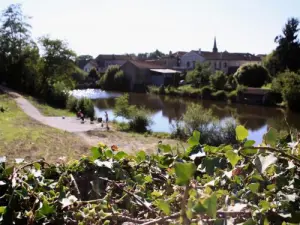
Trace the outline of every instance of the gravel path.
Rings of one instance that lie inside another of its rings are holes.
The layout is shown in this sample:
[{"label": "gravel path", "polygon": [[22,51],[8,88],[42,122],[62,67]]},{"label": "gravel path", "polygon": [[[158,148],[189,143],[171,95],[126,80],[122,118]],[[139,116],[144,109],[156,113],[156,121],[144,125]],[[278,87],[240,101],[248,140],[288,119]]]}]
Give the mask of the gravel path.
[{"label": "gravel path", "polygon": [[2,86],[0,86],[0,89],[12,96],[15,100],[19,106],[27,115],[36,120],[46,125],[62,130],[70,132],[85,132],[91,130],[100,129],[98,130],[103,130],[106,128],[102,128],[99,123],[90,124],[90,122],[88,119],[83,125],[80,120],[75,117],[65,117],[64,119],[61,117],[47,117],[41,114],[38,109],[34,106],[26,99],[21,95],[9,89]]}]

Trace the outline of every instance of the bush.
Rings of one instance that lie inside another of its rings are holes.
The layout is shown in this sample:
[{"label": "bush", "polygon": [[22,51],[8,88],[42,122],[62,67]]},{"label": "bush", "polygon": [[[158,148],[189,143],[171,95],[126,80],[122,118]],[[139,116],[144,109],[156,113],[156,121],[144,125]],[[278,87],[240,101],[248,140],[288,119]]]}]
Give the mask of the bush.
[{"label": "bush", "polygon": [[77,112],[78,111],[77,108],[77,101],[78,101],[75,97],[70,95],[71,96],[68,96],[66,107],[69,111],[73,112]]},{"label": "bush", "polygon": [[119,66],[115,65],[111,66],[109,66],[107,70],[103,76],[102,76],[97,84],[99,86],[103,89],[108,90],[115,90],[124,91],[129,90],[129,83],[124,74],[123,71],[121,71]]},{"label": "bush", "polygon": [[115,116],[119,116],[125,118],[130,121],[129,122],[129,129],[132,131],[144,133],[148,130],[148,126],[153,122],[150,118],[149,112],[145,109],[143,108],[139,108],[133,105],[129,105],[128,97],[128,93],[116,99],[116,103],[115,105],[114,112]]},{"label": "bush", "polygon": [[164,95],[166,93],[165,90],[165,89],[164,85],[163,85],[159,87],[158,92],[159,94]]},{"label": "bush", "polygon": [[296,73],[287,71],[286,72],[279,74],[278,77],[273,80],[272,85],[272,90],[275,92],[280,92],[282,95],[283,100],[285,101],[288,107],[292,110],[296,111],[300,111],[300,103],[299,105],[300,97],[300,75]]},{"label": "bush", "polygon": [[224,90],[221,90],[217,91],[213,93],[212,92],[212,96],[215,98],[213,99],[220,100],[225,100],[227,97],[226,92]]},{"label": "bush", "polygon": [[201,63],[197,62],[194,70],[193,71],[189,71],[186,76],[186,82],[193,85],[194,87],[198,87],[201,85],[205,85],[209,83],[209,78],[211,75],[212,74],[211,69],[209,63]]},{"label": "bush", "polygon": [[242,65],[237,71],[234,76],[237,80],[238,83],[249,87],[260,87],[262,86],[269,81],[270,77],[269,78],[269,74],[266,68],[260,65],[256,64],[244,64],[246,65]]},{"label": "bush", "polygon": [[232,91],[227,94],[227,98],[233,102],[235,102],[237,99],[238,95],[238,91],[236,90],[234,90]]},{"label": "bush", "polygon": [[221,71],[216,71],[216,73],[211,75],[209,79],[210,81],[210,85],[216,90],[224,90],[226,82],[227,82],[227,78],[225,74]]},{"label": "bush", "polygon": [[205,87],[201,88],[201,97],[204,98],[210,98],[211,96],[211,94],[212,90],[210,86],[203,86]]},{"label": "bush", "polygon": [[81,110],[84,115],[91,118],[94,118],[94,105],[91,99],[85,98],[81,98],[77,100],[76,108],[76,112],[77,111]]},{"label": "bush", "polygon": [[55,83],[51,85],[50,84],[50,89],[46,97],[47,103],[49,103],[51,105],[62,108],[65,108],[66,106],[67,101],[68,97],[68,89],[63,81],[59,81]]}]

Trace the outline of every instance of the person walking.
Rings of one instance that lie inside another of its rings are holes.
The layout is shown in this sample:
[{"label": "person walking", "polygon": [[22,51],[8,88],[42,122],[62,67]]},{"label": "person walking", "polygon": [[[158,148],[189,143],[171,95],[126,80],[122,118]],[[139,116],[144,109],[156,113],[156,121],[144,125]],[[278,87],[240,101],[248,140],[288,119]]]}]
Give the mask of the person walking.
[{"label": "person walking", "polygon": [[106,110],[105,113],[106,126],[107,132],[109,130],[108,121],[108,114]]}]

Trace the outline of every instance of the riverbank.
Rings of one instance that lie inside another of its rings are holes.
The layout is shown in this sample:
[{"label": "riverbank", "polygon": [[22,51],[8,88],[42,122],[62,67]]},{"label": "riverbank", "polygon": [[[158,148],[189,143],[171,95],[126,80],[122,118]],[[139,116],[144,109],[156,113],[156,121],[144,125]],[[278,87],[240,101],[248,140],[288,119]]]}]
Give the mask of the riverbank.
[{"label": "riverbank", "polygon": [[253,105],[270,106],[274,106],[279,107],[282,100],[281,95],[274,93],[269,89],[263,88],[249,88],[245,87],[239,88],[235,90],[230,91],[220,90],[213,90],[210,86],[206,86],[199,88],[194,88],[189,85],[184,85],[179,87],[162,87],[148,86],[148,92],[152,94],[160,95],[164,95],[178,97],[186,97],[196,99],[209,100],[222,101],[232,103],[237,103]]}]

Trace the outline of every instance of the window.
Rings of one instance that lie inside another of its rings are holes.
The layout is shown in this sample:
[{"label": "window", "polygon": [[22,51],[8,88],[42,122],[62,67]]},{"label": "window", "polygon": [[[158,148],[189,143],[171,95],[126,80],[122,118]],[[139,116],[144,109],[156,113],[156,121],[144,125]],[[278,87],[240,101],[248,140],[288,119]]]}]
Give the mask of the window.
[{"label": "window", "polygon": [[228,63],[224,62],[224,68],[227,68],[227,64]]},{"label": "window", "polygon": [[195,61],[193,61],[193,68],[195,68]]},{"label": "window", "polygon": [[223,68],[222,67],[221,61],[219,61],[219,69]]},{"label": "window", "polygon": [[190,64],[189,60],[186,64],[186,67],[189,68],[190,66]]}]

